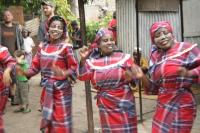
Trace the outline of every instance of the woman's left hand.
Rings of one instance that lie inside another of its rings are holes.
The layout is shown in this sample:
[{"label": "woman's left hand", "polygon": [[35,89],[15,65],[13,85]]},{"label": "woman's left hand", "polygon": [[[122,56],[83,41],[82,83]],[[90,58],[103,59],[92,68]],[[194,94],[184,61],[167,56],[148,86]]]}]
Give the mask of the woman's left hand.
[{"label": "woman's left hand", "polygon": [[10,85],[12,81],[11,77],[10,76],[11,70],[12,69],[8,68],[4,71],[3,76],[3,82],[5,86],[10,86]]},{"label": "woman's left hand", "polygon": [[54,63],[53,65],[53,68],[52,69],[55,75],[58,76],[68,77],[69,75],[67,71],[62,69],[58,66],[57,67]]}]

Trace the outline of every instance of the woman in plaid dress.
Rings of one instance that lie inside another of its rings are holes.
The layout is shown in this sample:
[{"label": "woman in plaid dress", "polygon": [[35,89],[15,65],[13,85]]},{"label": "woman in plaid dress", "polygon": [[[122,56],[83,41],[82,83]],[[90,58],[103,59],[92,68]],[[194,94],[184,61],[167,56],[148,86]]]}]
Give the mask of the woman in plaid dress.
[{"label": "woman in plaid dress", "polygon": [[62,17],[58,16],[53,16],[49,21],[49,27],[48,31],[49,33],[50,41],[39,46],[39,48],[34,58],[33,59],[31,67],[29,69],[25,74],[28,78],[36,74],[40,71],[44,77],[44,91],[45,89],[43,104],[41,127],[41,130],[46,133],[72,133],[72,116],[71,112],[72,96],[72,90],[71,83],[69,79],[75,79],[76,75],[77,64],[73,54],[72,46],[65,42],[67,29],[65,21]]},{"label": "woman in plaid dress", "polygon": [[192,44],[185,42],[177,42],[174,37],[172,28],[169,22],[163,21],[155,22],[151,27],[150,32],[153,46],[150,58],[150,62],[149,71],[151,78],[149,81],[143,74],[140,69],[136,67],[132,67],[132,72],[136,77],[141,78],[144,82],[146,86],[148,92],[158,93],[158,100],[156,110],[153,119],[152,129],[152,133],[190,133],[196,116],[196,103],[193,95],[191,89],[192,84],[200,84],[200,50],[197,46],[197,44]]},{"label": "woman in plaid dress", "polygon": [[3,117],[3,112],[5,108],[8,96],[8,93],[9,91],[7,87],[10,85],[11,81],[10,75],[11,71],[13,68],[15,64],[15,61],[9,53],[7,48],[0,45],[0,133],[4,133]]},{"label": "woman in plaid dress", "polygon": [[79,70],[79,79],[83,81],[90,80],[92,84],[97,91],[97,105],[99,109],[100,116],[100,120],[103,133],[137,133],[137,120],[135,108],[135,99],[132,94],[131,88],[129,85],[129,81],[125,79],[125,71],[131,67],[134,63],[130,55],[119,52],[114,52],[115,47],[115,43],[113,39],[113,33],[106,29],[100,29],[97,34],[95,41],[99,50],[94,56],[90,56],[90,49],[85,47],[80,50],[81,60]]}]

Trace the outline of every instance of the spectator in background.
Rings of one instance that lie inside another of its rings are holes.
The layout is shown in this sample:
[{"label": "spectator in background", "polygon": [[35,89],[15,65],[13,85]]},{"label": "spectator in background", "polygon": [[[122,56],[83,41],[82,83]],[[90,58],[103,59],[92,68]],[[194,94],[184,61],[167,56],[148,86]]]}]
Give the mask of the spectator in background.
[{"label": "spectator in background", "polygon": [[18,69],[21,69],[25,71],[28,70],[29,65],[27,63],[25,57],[25,52],[21,50],[16,50],[14,54],[17,62],[16,67],[16,78],[17,80],[16,87],[17,85],[16,90],[16,99],[15,99],[16,101],[19,105],[18,109],[14,110],[15,114],[16,113],[20,112],[27,113],[31,112],[31,109],[29,107],[29,99],[28,95],[29,89],[29,85],[27,77],[19,73]]},{"label": "spectator in background", "polygon": [[13,55],[16,50],[20,50],[22,49],[23,51],[24,47],[23,39],[20,28],[18,24],[13,23],[13,17],[12,13],[8,10],[5,10],[3,14],[3,22],[0,26],[0,43],[3,47],[4,46],[8,48],[8,50],[13,57],[15,55]]},{"label": "spectator in background", "polygon": [[[14,18],[12,14],[9,10],[5,10],[3,13],[3,22],[0,26],[0,44],[3,46],[7,47],[9,52],[13,57],[14,51],[22,49],[24,49],[24,45],[23,38],[21,32],[21,31],[18,24],[13,23],[13,18]],[[15,82],[16,82],[15,76],[12,76],[12,82],[10,95],[11,101],[11,105],[15,105],[16,104],[14,100],[14,98],[16,86]],[[13,75],[15,75],[15,71],[12,71]]]},{"label": "spectator in background", "polygon": [[33,40],[30,36],[30,33],[32,33],[28,30],[24,28],[23,27],[22,33],[24,41],[24,46],[25,54],[25,58],[29,66],[31,65],[32,61],[32,48],[35,47],[35,44]]},{"label": "spectator in background", "polygon": [[[148,69],[148,62],[146,58],[142,55],[142,51],[140,47],[139,49],[139,55],[140,61],[140,66],[144,73],[147,73]],[[139,64],[137,64],[139,59],[138,58],[137,47],[134,47],[133,54],[134,61],[135,61],[138,66]]]},{"label": "spectator in background", "polygon": [[42,4],[41,2],[43,12],[46,18],[45,20],[41,22],[38,30],[38,34],[37,37],[38,35],[38,40],[41,42],[47,42],[48,40],[48,22],[51,17],[54,16],[55,7],[56,7],[55,3],[53,1],[49,0],[44,0],[43,2],[42,0]]},{"label": "spectator in background", "polygon": [[[138,47],[134,47],[133,54],[134,61],[137,65],[140,65],[141,68],[144,74],[145,72],[145,75],[148,71],[148,62],[146,58],[142,55],[142,51],[140,47],[139,49],[139,58],[138,57],[137,48]],[[133,91],[139,91],[139,88],[138,84],[133,84],[132,88],[133,86]],[[141,81],[141,86],[142,88],[141,89],[143,90],[143,84]],[[140,63],[141,64],[138,64],[138,61],[140,57]]]},{"label": "spectator in background", "polygon": [[71,22],[72,31],[71,36],[73,46],[74,54],[77,60],[79,60],[79,58],[78,49],[82,47],[83,46],[81,38],[81,32],[78,24],[76,20],[75,20]]},{"label": "spectator in background", "polygon": [[[116,11],[113,12],[113,17],[111,21],[110,21],[108,25],[108,29],[112,31],[113,33],[113,38],[116,43],[117,41],[117,24],[116,15]],[[116,44],[117,46],[117,43]]]},{"label": "spectator in background", "polygon": [[76,20],[75,20],[71,22],[71,26],[73,31],[72,32],[71,38],[72,40],[73,45],[73,49],[76,49],[74,50],[81,48],[83,45],[81,39],[81,32],[78,24]]}]

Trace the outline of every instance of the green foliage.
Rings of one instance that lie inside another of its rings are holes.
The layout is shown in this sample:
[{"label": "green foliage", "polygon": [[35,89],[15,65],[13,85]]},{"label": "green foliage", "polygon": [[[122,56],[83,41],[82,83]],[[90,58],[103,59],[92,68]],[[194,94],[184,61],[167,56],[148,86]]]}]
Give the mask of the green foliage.
[{"label": "green foliage", "polygon": [[99,22],[91,21],[87,23],[86,26],[86,37],[88,42],[92,43],[95,38],[96,34],[98,31],[100,27]]},{"label": "green foliage", "polygon": [[96,34],[100,28],[104,28],[108,27],[108,24],[111,19],[112,19],[112,15],[113,14],[109,13],[107,15],[103,17],[100,21],[91,21],[87,22],[86,27],[86,37],[88,42],[92,43],[94,41]]},{"label": "green foliage", "polygon": [[[2,11],[7,7],[5,6],[16,5],[22,5],[24,9],[24,12],[27,13],[33,13],[39,15],[41,15],[42,11],[41,13],[41,1],[43,0],[19,0],[21,1],[17,0],[20,2],[15,2],[17,1],[13,0],[9,3],[7,3],[9,5],[5,5],[7,4],[4,1],[0,0],[0,11]],[[62,16],[67,20],[72,20],[76,19],[75,15],[71,12],[70,5],[68,4],[68,0],[53,0],[56,4],[57,5],[56,12],[57,14]]]},{"label": "green foliage", "polygon": [[68,0],[53,0],[56,4],[57,5],[56,9],[56,13],[59,15],[63,16],[67,21],[70,21],[76,19],[76,17],[71,11],[69,3],[68,5]]},{"label": "green foliage", "polygon": [[0,4],[0,11],[1,15],[2,13],[6,8],[6,6],[4,6],[1,2]]},{"label": "green foliage", "polygon": [[37,15],[41,15],[41,9],[40,11],[41,5],[41,4],[40,0],[31,0],[33,1],[27,0],[23,0],[21,3],[21,4],[24,8],[24,12],[27,13],[32,13]]}]

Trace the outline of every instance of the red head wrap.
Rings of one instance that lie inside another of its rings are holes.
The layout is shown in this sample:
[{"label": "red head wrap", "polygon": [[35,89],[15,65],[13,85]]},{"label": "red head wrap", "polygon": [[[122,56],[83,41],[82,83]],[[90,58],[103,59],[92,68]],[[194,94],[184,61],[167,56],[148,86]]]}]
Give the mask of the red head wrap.
[{"label": "red head wrap", "polygon": [[153,44],[154,42],[155,32],[160,28],[164,28],[168,29],[169,32],[173,33],[173,30],[171,24],[167,21],[157,21],[159,22],[155,22],[151,27],[150,30],[151,40]]}]

